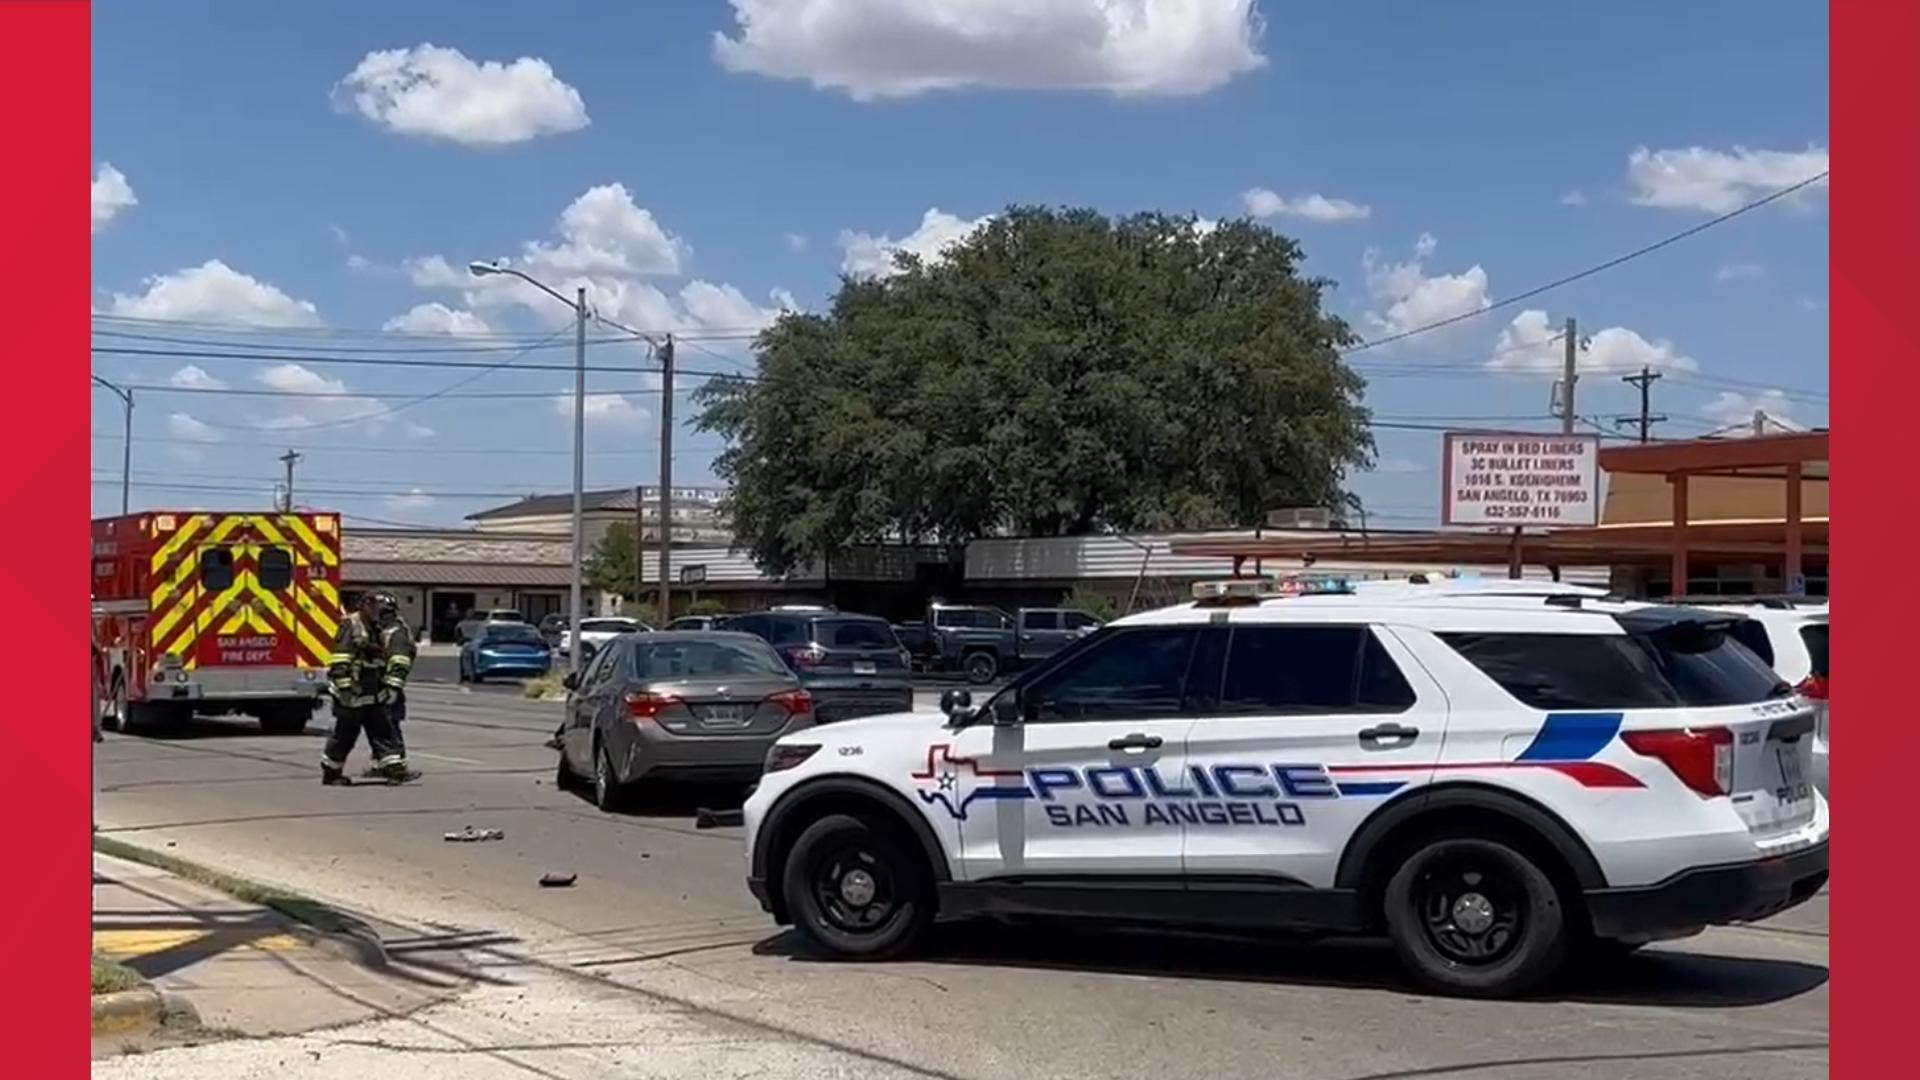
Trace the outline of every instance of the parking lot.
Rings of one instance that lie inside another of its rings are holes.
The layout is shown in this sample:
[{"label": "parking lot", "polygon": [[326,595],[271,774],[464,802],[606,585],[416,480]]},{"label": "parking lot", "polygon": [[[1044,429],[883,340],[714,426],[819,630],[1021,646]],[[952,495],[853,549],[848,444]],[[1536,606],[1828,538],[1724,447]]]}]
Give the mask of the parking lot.
[{"label": "parking lot", "polygon": [[[1596,1076],[1655,1079],[1736,1075],[1764,1080],[1824,1075],[1828,1026],[1828,931],[1826,895],[1763,925],[1724,929],[1653,949],[1609,969],[1582,971],[1522,1003],[1486,1003],[1425,996],[1405,982],[1389,950],[1369,942],[1305,944],[1262,938],[1110,930],[1077,924],[944,926],[924,958],[885,965],[826,962],[769,921],[746,892],[739,830],[695,828],[694,810],[739,799],[737,790],[671,790],[611,817],[553,786],[553,755],[539,746],[558,718],[558,705],[524,700],[510,687],[455,687],[426,661],[414,692],[406,737],[425,779],[415,786],[323,789],[315,781],[324,714],[306,736],[269,738],[248,723],[205,720],[172,737],[110,736],[97,750],[98,819],[103,832],[307,891],[371,916],[424,955],[457,953],[510,984],[532,970],[594,980],[656,1007],[741,1022],[911,1075],[953,1077],[1229,1074],[1339,1078]],[[505,830],[504,841],[446,844],[441,834],[468,824]],[[573,889],[540,889],[536,880],[548,871],[578,874]]]}]

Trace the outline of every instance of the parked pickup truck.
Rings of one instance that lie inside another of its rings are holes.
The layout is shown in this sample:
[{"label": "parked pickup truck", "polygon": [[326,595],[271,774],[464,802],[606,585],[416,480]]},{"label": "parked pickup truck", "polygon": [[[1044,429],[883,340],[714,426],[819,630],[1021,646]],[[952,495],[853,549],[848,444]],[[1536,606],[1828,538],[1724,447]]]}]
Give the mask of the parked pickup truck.
[{"label": "parked pickup truck", "polygon": [[1021,608],[1011,615],[995,607],[938,604],[930,606],[926,620],[935,669],[962,672],[970,683],[982,684],[1054,653],[1101,625],[1100,620],[1081,610],[1058,608]]}]

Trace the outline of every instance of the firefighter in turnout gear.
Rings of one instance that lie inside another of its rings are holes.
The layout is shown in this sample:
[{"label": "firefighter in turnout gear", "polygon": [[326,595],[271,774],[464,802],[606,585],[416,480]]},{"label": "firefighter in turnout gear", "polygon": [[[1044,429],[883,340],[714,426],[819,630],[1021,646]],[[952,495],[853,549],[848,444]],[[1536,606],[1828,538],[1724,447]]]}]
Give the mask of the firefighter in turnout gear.
[{"label": "firefighter in turnout gear", "polygon": [[[405,687],[416,657],[416,647],[412,630],[399,615],[396,600],[391,595],[382,593],[377,596],[376,628],[385,662],[377,703],[384,709],[393,750],[404,760],[406,751],[403,728],[406,712]],[[377,761],[366,775],[382,779],[392,778]]]},{"label": "firefighter in turnout gear", "polygon": [[[416,779],[420,774],[408,766],[393,714],[412,664],[413,646],[408,640],[399,652],[389,652],[392,638],[387,629],[397,622],[397,604],[391,596],[371,592],[362,597],[354,613],[343,621],[330,659],[329,678],[333,701],[334,726],[323,753],[322,783],[328,785],[349,783],[344,772],[346,761],[364,728],[377,777],[396,784]],[[388,612],[386,627],[382,625],[382,611]]]}]

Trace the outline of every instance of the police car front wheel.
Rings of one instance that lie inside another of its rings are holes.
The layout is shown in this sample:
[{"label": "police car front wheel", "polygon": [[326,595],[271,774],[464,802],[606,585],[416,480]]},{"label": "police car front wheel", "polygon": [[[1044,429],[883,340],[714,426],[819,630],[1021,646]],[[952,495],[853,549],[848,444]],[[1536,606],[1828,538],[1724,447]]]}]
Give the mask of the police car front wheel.
[{"label": "police car front wheel", "polygon": [[911,949],[925,933],[933,914],[931,881],[923,860],[888,829],[852,815],[834,814],[819,819],[803,830],[791,849],[782,876],[782,890],[797,926],[822,946],[846,956],[872,959],[897,955]]},{"label": "police car front wheel", "polygon": [[1547,874],[1521,851],[1489,838],[1446,838],[1433,841],[1413,852],[1390,879],[1384,894],[1384,917],[1396,951],[1414,976],[1430,988],[1449,993],[1505,998],[1528,991],[1559,969],[1566,951],[1568,926],[1559,892]]}]

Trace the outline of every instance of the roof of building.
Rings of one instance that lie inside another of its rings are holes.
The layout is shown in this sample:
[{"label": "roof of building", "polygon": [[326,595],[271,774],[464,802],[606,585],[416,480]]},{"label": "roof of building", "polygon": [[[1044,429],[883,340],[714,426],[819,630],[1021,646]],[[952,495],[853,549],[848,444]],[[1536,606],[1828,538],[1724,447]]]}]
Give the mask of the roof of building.
[{"label": "roof of building", "polygon": [[[513,503],[476,512],[467,516],[467,520],[477,520],[569,514],[572,510],[572,493],[548,495],[531,494],[526,498]],[[582,507],[585,512],[633,511],[641,494],[650,499],[657,497],[657,488],[623,488],[582,491]],[[675,500],[688,500],[711,504],[719,501],[727,494],[723,489],[699,487],[674,487]]]},{"label": "roof of building", "polygon": [[348,585],[371,584],[478,587],[563,588],[571,584],[571,567],[567,565],[549,565],[396,561],[351,559],[342,563],[343,579]]}]

